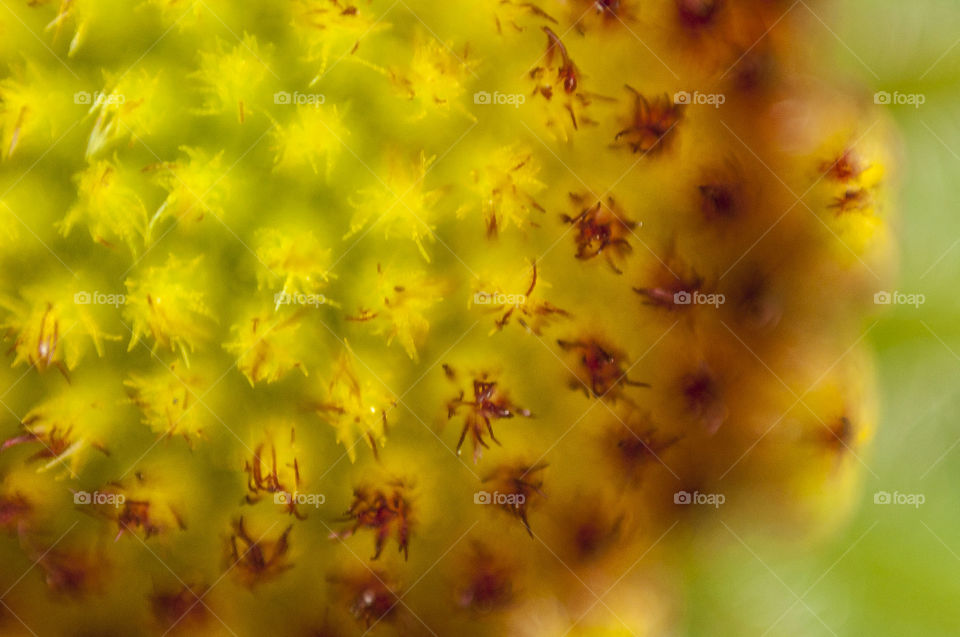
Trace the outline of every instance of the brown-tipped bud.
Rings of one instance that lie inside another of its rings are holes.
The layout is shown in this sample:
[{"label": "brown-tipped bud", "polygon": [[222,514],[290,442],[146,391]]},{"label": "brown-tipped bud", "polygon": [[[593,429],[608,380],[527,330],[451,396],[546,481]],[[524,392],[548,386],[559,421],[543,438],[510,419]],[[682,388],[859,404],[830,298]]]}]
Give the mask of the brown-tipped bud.
[{"label": "brown-tipped bud", "polygon": [[665,464],[662,456],[680,440],[680,436],[673,436],[660,432],[649,416],[644,416],[635,423],[629,420],[627,424],[619,420],[612,424],[603,444],[603,449],[611,460],[616,473],[625,477],[627,483],[636,486],[640,484],[649,467],[658,464]]},{"label": "brown-tipped bud", "polygon": [[246,586],[252,588],[259,584],[267,582],[278,577],[292,566],[287,557],[290,546],[288,538],[293,526],[289,526],[277,537],[270,539],[266,536],[253,537],[248,533],[242,516],[233,523],[233,531],[228,542],[228,566],[236,575],[239,581]]},{"label": "brown-tipped bud", "polygon": [[677,12],[682,23],[686,26],[692,28],[699,28],[710,24],[713,20],[720,9],[722,4],[722,0],[676,0]]},{"label": "brown-tipped bud", "polygon": [[188,586],[184,584],[177,588],[154,592],[150,597],[150,606],[154,617],[163,628],[171,631],[177,626],[192,627],[196,628],[204,625],[210,617],[210,612],[203,600],[204,593],[201,589]]},{"label": "brown-tipped bud", "polygon": [[531,465],[520,463],[514,464],[502,465],[484,479],[483,484],[490,488],[494,489],[493,494],[485,491],[475,494],[475,501],[485,504],[495,504],[508,513],[520,520],[532,538],[533,533],[528,520],[528,512],[530,504],[535,497],[545,497],[542,489],[543,481],[538,474],[547,466],[544,462]]},{"label": "brown-tipped bud", "polygon": [[341,601],[353,617],[367,629],[382,621],[390,621],[395,617],[401,600],[399,588],[392,577],[384,570],[364,568],[352,574],[332,577],[329,579],[337,586]]},{"label": "brown-tipped bud", "polygon": [[[516,416],[531,417],[530,411],[516,405],[512,402],[503,388],[487,374],[483,373],[472,381],[472,401],[466,398],[465,392],[461,390],[458,397],[448,402],[447,407],[449,420],[463,411],[464,424],[456,447],[458,455],[468,434],[472,442],[474,464],[479,461],[483,448],[489,448],[486,437],[499,445],[493,430],[493,421],[512,418]],[[445,365],[449,377],[452,369]]]},{"label": "brown-tipped bud", "polygon": [[588,337],[572,341],[557,340],[558,345],[565,351],[576,357],[575,372],[577,378],[570,382],[573,389],[581,388],[599,398],[607,398],[614,403],[622,395],[622,391],[626,386],[649,387],[649,384],[631,380],[628,376],[628,363],[626,355],[620,350],[593,337]]},{"label": "brown-tipped bud", "polygon": [[630,148],[633,153],[650,154],[657,153],[667,148],[683,116],[684,105],[674,103],[669,96],[665,95],[649,99],[630,86],[625,87],[634,95],[634,102],[630,114],[626,117],[623,128],[616,134],[615,141]]},{"label": "brown-tipped bud", "polygon": [[408,487],[403,481],[395,480],[379,488],[373,488],[364,486],[354,489],[352,504],[345,514],[346,519],[352,521],[352,525],[341,531],[332,533],[331,538],[343,539],[351,536],[361,529],[373,530],[375,537],[375,552],[371,559],[378,559],[388,539],[393,536],[398,545],[398,550],[404,554],[404,559],[408,558],[408,550],[413,521]]},{"label": "brown-tipped bud", "polygon": [[685,411],[710,434],[714,434],[725,421],[728,415],[728,409],[724,401],[722,384],[718,378],[704,363],[698,369],[682,376],[680,380],[679,387],[685,406]]},{"label": "brown-tipped bud", "polygon": [[605,201],[588,202],[586,196],[571,194],[571,199],[581,212],[574,217],[563,215],[561,220],[577,228],[573,239],[577,247],[576,258],[583,260],[588,260],[602,254],[612,269],[619,274],[621,270],[616,263],[623,260],[633,249],[628,240],[637,224],[627,218],[611,196]]},{"label": "brown-tipped bud", "polygon": [[513,577],[514,573],[510,565],[496,555],[490,548],[479,543],[473,543],[469,556],[465,563],[460,582],[455,591],[455,601],[459,607],[474,612],[484,614],[507,607],[514,601],[515,595]]}]

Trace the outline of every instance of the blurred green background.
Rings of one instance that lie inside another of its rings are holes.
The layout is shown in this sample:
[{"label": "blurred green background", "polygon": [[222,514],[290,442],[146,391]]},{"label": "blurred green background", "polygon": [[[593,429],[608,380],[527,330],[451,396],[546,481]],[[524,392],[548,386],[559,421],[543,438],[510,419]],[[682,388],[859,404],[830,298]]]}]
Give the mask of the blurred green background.
[{"label": "blurred green background", "polygon": [[[876,436],[861,458],[867,466],[858,504],[842,531],[813,546],[786,546],[743,534],[721,553],[688,568],[688,635],[815,636],[960,636],[960,443],[960,275],[960,21],[960,2],[953,0],[847,0],[832,7],[798,2],[791,11],[806,15],[822,33],[823,63],[834,67],[867,95],[880,91],[925,95],[923,106],[893,105],[883,107],[899,128],[902,148],[901,187],[898,228],[902,266],[896,290],[926,295],[923,306],[891,306],[864,325],[875,351],[881,410]],[[875,504],[874,495],[879,491],[924,495],[921,506]]]}]

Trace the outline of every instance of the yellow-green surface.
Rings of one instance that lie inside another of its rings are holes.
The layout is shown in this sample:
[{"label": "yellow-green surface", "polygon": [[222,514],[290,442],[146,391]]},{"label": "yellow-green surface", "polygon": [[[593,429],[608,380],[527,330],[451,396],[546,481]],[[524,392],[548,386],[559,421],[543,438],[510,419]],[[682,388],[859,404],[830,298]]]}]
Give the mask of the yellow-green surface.
[{"label": "yellow-green surface", "polygon": [[[10,2],[0,12],[2,175],[0,305],[11,367],[4,366],[0,571],[0,630],[9,635],[261,634],[760,635],[949,633],[955,551],[949,514],[952,373],[950,270],[956,258],[950,209],[952,33],[956,10],[943,3],[937,28],[870,3],[726,1],[701,25],[688,14],[711,2],[621,2],[608,12],[590,2],[223,2]],[[882,290],[927,295],[922,307],[875,307],[874,295]],[[880,490],[926,497],[919,509],[872,504]],[[610,230],[612,243],[576,243],[586,217]],[[927,98],[922,107],[873,104],[880,90]],[[513,511],[482,503],[486,490],[530,500]],[[692,491],[720,505],[682,503]],[[892,279],[899,241],[904,278]],[[79,492],[115,502],[89,505]],[[484,410],[470,403],[488,388]],[[876,372],[868,344],[881,349]]]}]

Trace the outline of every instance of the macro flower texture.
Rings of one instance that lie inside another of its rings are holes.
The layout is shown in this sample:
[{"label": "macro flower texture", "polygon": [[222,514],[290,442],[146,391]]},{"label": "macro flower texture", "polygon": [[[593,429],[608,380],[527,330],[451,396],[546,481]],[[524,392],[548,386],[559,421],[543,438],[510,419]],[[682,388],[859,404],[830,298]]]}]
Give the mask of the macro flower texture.
[{"label": "macro flower texture", "polygon": [[879,418],[869,351],[861,339],[878,287],[895,272],[896,138],[870,92],[814,62],[830,1],[732,0],[6,0],[0,12],[0,323],[5,361],[0,375],[0,636],[446,636],[591,637],[685,635],[683,565],[720,543],[738,542],[733,527],[776,538],[798,550],[844,523],[864,475],[861,460]]}]

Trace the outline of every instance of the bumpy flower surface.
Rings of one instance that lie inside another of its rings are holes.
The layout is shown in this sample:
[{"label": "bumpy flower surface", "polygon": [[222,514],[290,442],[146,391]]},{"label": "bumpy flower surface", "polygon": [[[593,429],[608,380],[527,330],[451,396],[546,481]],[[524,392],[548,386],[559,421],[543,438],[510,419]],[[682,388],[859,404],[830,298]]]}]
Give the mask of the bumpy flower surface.
[{"label": "bumpy flower surface", "polygon": [[725,520],[775,534],[813,532],[836,522],[855,490],[876,415],[860,320],[891,267],[891,181],[896,173],[887,127],[860,94],[802,56],[818,42],[791,0],[408,0],[42,0],[5,3],[0,19],[0,326],[9,363],[0,374],[0,635],[80,635],[671,635],[685,622],[676,564]]}]

